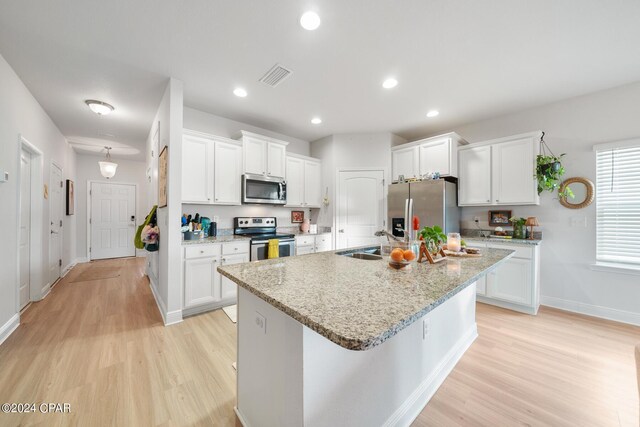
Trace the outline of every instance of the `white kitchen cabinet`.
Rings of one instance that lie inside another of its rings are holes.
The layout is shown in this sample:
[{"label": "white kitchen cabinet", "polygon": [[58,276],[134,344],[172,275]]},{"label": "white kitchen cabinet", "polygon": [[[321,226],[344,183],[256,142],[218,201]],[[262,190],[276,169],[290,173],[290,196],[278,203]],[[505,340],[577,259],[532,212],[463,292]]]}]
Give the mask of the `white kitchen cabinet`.
[{"label": "white kitchen cabinet", "polygon": [[535,176],[536,157],[539,152],[539,145],[540,131],[527,134],[517,135],[479,143],[460,149],[458,155],[459,180],[458,184],[459,198],[459,206],[528,205],[537,205],[540,201],[537,191],[537,182]]},{"label": "white kitchen cabinet", "polygon": [[226,138],[184,129],[183,134],[182,161],[182,203],[204,204],[241,205],[242,154],[242,144],[237,141]]},{"label": "white kitchen cabinet", "polygon": [[183,315],[189,315],[211,310],[236,303],[237,289],[235,284],[220,274],[217,270],[218,266],[249,262],[249,254],[250,246],[248,241],[239,240],[225,243],[208,243],[185,245],[183,251],[183,264],[184,292]]},{"label": "white kitchen cabinet", "polygon": [[441,176],[458,177],[458,167],[457,151],[459,147],[467,144],[467,142],[455,133],[451,132],[446,134],[419,140],[397,146],[392,149],[392,179],[396,181],[401,174],[406,178],[417,177],[429,173],[439,172]]},{"label": "white kitchen cabinet", "polygon": [[250,132],[242,131],[239,139],[243,142],[243,173],[265,175],[284,178],[286,174],[286,148],[288,142],[283,141]]},{"label": "white kitchen cabinet", "polygon": [[303,234],[296,236],[296,255],[301,255],[311,253],[317,253],[332,250],[332,242],[331,233],[316,234],[318,235],[307,234]]},{"label": "white kitchen cabinet", "polygon": [[489,242],[485,244],[479,244],[475,242],[468,242],[471,247],[506,249],[515,251],[514,255],[509,259],[505,261],[494,270],[478,281],[476,291],[477,301],[530,314],[536,314],[539,307],[540,247],[536,245],[508,244]]},{"label": "white kitchen cabinet", "polygon": [[321,189],[322,185],[321,178],[321,165],[320,160],[304,156],[289,154],[286,161],[287,167],[286,179],[287,183],[287,206],[292,207],[320,207],[322,202]]},{"label": "white kitchen cabinet", "polygon": [[392,180],[398,180],[401,175],[406,179],[416,177],[419,175],[419,146],[414,146],[406,148],[392,150]]},{"label": "white kitchen cabinet", "polygon": [[213,180],[213,162],[214,150],[210,139],[204,137],[185,134],[183,138],[182,157],[182,199],[184,203],[194,203],[205,204],[212,203],[214,195]]},{"label": "white kitchen cabinet", "polygon": [[289,155],[286,160],[286,170],[287,192],[287,205],[294,207],[303,206],[304,200],[304,183],[305,173],[304,171],[305,163],[303,159]]},{"label": "white kitchen cabinet", "polygon": [[214,169],[214,204],[237,205],[241,204],[242,147],[234,142],[226,142],[219,140],[215,142]]},{"label": "white kitchen cabinet", "polygon": [[[224,300],[234,299],[237,298],[237,286],[234,282],[227,278],[221,275],[221,299]],[[232,265],[242,263],[249,262],[249,253],[243,253],[245,254],[229,255],[223,255],[221,266]]]},{"label": "white kitchen cabinet", "polygon": [[220,275],[216,270],[220,262],[220,257],[208,257],[204,258],[189,259],[185,260],[184,299],[184,307],[189,308],[217,302],[221,300],[220,289]]},{"label": "white kitchen cabinet", "polygon": [[482,146],[477,147],[468,148],[459,151],[459,161],[458,202],[459,206],[491,205],[491,146]]},{"label": "white kitchen cabinet", "polygon": [[538,153],[538,141],[530,137],[526,137],[507,142],[499,143],[492,146],[492,186],[493,204],[500,205],[539,204],[539,197],[537,191],[537,182],[535,174],[536,157]]}]

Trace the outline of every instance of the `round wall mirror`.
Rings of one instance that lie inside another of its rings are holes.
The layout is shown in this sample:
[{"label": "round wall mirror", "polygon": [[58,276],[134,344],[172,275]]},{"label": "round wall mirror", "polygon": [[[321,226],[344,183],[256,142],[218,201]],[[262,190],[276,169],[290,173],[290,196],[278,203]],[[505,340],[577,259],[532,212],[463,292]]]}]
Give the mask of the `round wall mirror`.
[{"label": "round wall mirror", "polygon": [[573,193],[575,197],[560,197],[560,203],[564,206],[571,209],[581,209],[590,205],[594,199],[594,184],[589,179],[580,177],[566,179],[561,185],[560,192],[561,195],[568,187]]}]

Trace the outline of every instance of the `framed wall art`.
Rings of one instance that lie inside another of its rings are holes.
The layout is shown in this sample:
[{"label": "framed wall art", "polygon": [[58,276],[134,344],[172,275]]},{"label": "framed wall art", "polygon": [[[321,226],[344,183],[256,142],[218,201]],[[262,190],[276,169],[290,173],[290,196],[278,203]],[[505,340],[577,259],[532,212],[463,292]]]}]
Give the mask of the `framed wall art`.
[{"label": "framed wall art", "polygon": [[512,212],[511,210],[495,210],[497,211],[490,210],[488,218],[489,226],[495,226],[493,227],[502,226],[509,226],[510,224],[509,218],[511,218]]},{"label": "framed wall art", "polygon": [[66,215],[71,216],[69,215],[74,215],[75,207],[75,203],[74,182],[68,179],[66,181]]},{"label": "framed wall art", "polygon": [[291,223],[302,223],[304,220],[304,211],[291,211]]},{"label": "framed wall art", "polygon": [[168,161],[168,148],[169,147],[165,146],[160,153],[158,160],[158,208],[167,207],[167,183]]}]

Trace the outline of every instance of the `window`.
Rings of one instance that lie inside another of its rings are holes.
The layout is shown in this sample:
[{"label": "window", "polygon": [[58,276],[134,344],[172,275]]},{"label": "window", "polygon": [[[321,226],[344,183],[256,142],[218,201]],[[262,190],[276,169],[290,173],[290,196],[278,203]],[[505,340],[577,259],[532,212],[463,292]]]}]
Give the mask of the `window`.
[{"label": "window", "polygon": [[597,163],[596,184],[596,215],[597,243],[596,258],[597,262],[625,264],[631,267],[640,267],[640,141],[631,144],[629,143],[600,145],[595,147]]}]

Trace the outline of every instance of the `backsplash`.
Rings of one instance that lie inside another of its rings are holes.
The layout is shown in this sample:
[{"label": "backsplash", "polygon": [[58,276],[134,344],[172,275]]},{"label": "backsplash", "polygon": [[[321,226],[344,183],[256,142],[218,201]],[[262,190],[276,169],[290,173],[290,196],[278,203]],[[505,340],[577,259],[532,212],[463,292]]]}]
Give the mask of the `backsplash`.
[{"label": "backsplash", "polygon": [[197,212],[202,216],[210,218],[213,222],[215,216],[219,217],[217,225],[219,235],[223,235],[221,230],[230,229],[233,233],[233,221],[234,217],[276,217],[278,228],[283,227],[297,227],[297,224],[291,224],[291,211],[305,211],[305,218],[311,218],[310,213],[311,209],[279,207],[260,205],[250,205],[230,206],[212,205],[182,204],[182,213],[190,214],[194,216]]},{"label": "backsplash", "polygon": [[[495,229],[483,229],[475,228],[473,229],[462,229],[461,234],[462,236],[477,237],[486,237],[494,233]],[[533,231],[533,238],[537,240],[542,240],[542,231]],[[512,236],[514,231],[511,230],[505,230],[507,235]]]}]

